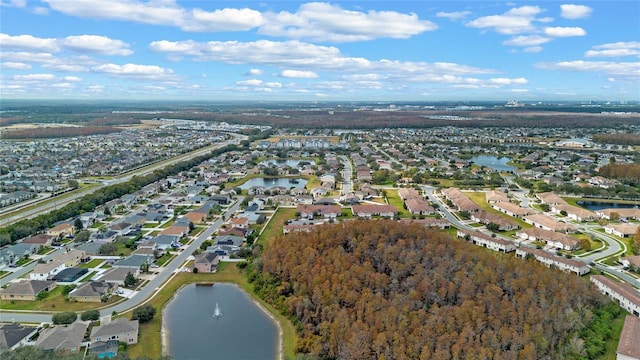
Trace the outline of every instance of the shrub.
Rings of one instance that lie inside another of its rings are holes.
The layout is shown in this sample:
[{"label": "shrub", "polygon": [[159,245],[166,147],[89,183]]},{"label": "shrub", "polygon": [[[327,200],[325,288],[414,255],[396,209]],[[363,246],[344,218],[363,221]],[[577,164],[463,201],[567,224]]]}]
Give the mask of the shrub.
[{"label": "shrub", "polygon": [[53,314],[52,319],[53,324],[58,325],[65,325],[70,324],[76,321],[78,315],[74,312],[60,312],[62,313]]}]

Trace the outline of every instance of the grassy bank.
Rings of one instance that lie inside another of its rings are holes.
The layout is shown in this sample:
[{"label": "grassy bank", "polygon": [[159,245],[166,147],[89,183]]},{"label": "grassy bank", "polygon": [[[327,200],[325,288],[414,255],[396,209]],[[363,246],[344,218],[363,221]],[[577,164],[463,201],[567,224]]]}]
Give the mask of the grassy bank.
[{"label": "grassy bank", "polygon": [[[179,273],[161,290],[148,302],[158,310],[163,308],[172,298],[177,291],[183,286],[187,284],[199,282],[224,282],[233,283],[239,286],[244,290],[256,301],[269,311],[277,320],[280,324],[283,334],[284,353],[286,358],[293,358],[295,354],[295,349],[296,333],[293,324],[285,317],[276,311],[277,310],[256,296],[252,285],[248,283],[245,276],[240,272],[235,263],[221,263],[218,272],[214,274],[192,273]],[[128,355],[133,358],[145,355],[150,358],[158,358],[162,352],[162,341],[161,337],[162,317],[159,310],[157,315],[151,322],[141,325],[140,332],[139,343],[128,347],[127,350]],[[125,316],[130,317],[130,313]]]}]

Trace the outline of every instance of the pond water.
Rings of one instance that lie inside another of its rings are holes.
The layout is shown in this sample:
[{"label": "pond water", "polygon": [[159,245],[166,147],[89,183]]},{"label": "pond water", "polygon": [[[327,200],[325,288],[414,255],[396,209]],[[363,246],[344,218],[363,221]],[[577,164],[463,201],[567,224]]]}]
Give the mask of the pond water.
[{"label": "pond water", "polygon": [[[168,346],[169,354],[176,360],[191,359],[195,360],[204,359],[247,360],[245,359],[268,360],[276,359],[278,355],[278,329],[273,319],[262,310],[242,289],[232,284],[217,283],[212,286],[198,286],[190,284],[178,291],[175,296],[166,306],[163,313],[163,325],[168,333]],[[215,317],[216,307],[218,307],[220,315]]]},{"label": "pond water", "polygon": [[469,160],[472,161],[476,164],[482,166],[488,167],[493,169],[496,171],[505,171],[505,172],[518,170],[517,168],[506,164],[512,159],[505,157],[500,157],[500,158],[493,156],[482,155],[480,156],[475,156]]},{"label": "pond water", "polygon": [[615,208],[629,208],[640,207],[640,205],[634,204],[625,204],[608,202],[586,201],[578,201],[577,204],[586,209],[593,211],[604,209]]},{"label": "pond water", "polygon": [[260,186],[268,188],[271,188],[276,186],[280,186],[288,189],[292,187],[301,188],[306,187],[307,180],[300,178],[252,178],[240,186],[241,189],[245,190],[250,188],[254,186]]},{"label": "pond water", "polygon": [[298,166],[301,162],[305,162],[310,164],[311,165],[315,165],[315,161],[313,160],[303,160],[281,159],[270,159],[261,162],[260,165],[269,166],[283,166],[285,165],[293,168],[298,167]]}]

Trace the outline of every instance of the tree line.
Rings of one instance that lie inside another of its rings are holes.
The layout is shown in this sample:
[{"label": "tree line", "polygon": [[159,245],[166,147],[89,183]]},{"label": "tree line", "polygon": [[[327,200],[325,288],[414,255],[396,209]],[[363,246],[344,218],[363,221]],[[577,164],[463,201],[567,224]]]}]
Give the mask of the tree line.
[{"label": "tree line", "polygon": [[592,140],[597,143],[609,144],[624,145],[640,145],[640,134],[628,133],[617,133],[613,134],[596,134],[592,136]]},{"label": "tree line", "polygon": [[28,139],[51,138],[71,137],[113,133],[122,131],[122,129],[109,126],[92,126],[72,127],[67,126],[63,127],[51,127],[35,128],[20,130],[5,131],[1,134],[2,139]]},{"label": "tree line", "polygon": [[599,173],[603,177],[615,179],[627,184],[632,185],[636,185],[640,183],[640,164],[620,164],[612,163],[604,166],[600,168]]},{"label": "tree line", "polygon": [[588,335],[580,333],[592,323],[594,312],[608,302],[587,283],[578,277],[549,269],[531,259],[522,260],[509,255],[496,254],[458,240],[453,240],[448,234],[416,224],[404,225],[389,220],[365,221],[358,220],[332,225],[324,225],[303,236],[289,235],[276,238],[266,245],[264,251],[245,268],[257,293],[289,317],[300,332],[296,350],[309,356],[327,359],[452,359],[470,358],[529,359],[553,358],[574,359],[594,358],[587,354]]}]

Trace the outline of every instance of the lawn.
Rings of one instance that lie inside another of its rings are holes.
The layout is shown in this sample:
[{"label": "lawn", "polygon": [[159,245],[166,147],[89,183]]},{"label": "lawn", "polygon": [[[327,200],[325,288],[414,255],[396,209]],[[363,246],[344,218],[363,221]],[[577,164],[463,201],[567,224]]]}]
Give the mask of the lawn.
[{"label": "lawn", "polygon": [[286,220],[293,219],[295,218],[296,210],[295,208],[281,208],[276,211],[258,239],[257,242],[264,245],[266,239],[270,239],[282,234],[282,229]]},{"label": "lawn", "polygon": [[99,267],[104,261],[105,263],[105,259],[94,259],[86,263],[84,263],[78,266],[80,268],[92,268]]},{"label": "lawn", "polygon": [[[200,273],[196,274],[188,272],[178,274],[161,290],[148,302],[157,309],[163,309],[166,303],[171,300],[174,294],[183,286],[190,283],[201,282],[227,282],[236,284],[246,291],[253,299],[257,301],[278,319],[282,327],[285,357],[289,358],[293,358],[295,353],[295,342],[297,337],[294,326],[287,318],[282,315],[274,308],[259,298],[254,294],[252,285],[247,282],[246,278],[237,268],[235,263],[220,263],[217,274],[208,274]],[[140,326],[140,335],[138,344],[128,346],[127,351],[128,355],[133,358],[144,356],[151,358],[157,358],[161,355],[162,349],[161,329],[162,325],[162,320],[161,311],[158,311],[153,320]]]},{"label": "lawn", "polygon": [[44,311],[84,311],[93,309],[97,309],[112,305],[122,299],[118,296],[114,296],[105,303],[79,302],[75,302],[67,301],[65,296],[62,293],[64,286],[58,286],[50,292],[49,296],[42,300],[28,301],[15,300],[7,301],[2,301],[0,304],[0,309],[7,310],[21,310]]},{"label": "lawn", "polygon": [[155,262],[158,266],[163,266],[167,263],[171,261],[176,255],[177,254],[169,253],[168,252],[164,254],[159,258],[155,260]]},{"label": "lawn", "polygon": [[96,276],[97,271],[92,271],[94,272],[91,272],[82,279],[81,282],[86,282],[90,281],[93,277],[95,274]]},{"label": "lawn", "polygon": [[0,271],[0,278],[2,278],[6,276],[12,272],[6,271]]},{"label": "lawn", "polygon": [[606,347],[605,354],[597,358],[597,360],[616,360],[617,357],[616,352],[624,322],[625,316],[628,314],[624,310],[617,318],[613,319],[610,325],[611,331],[611,338],[605,342]]},{"label": "lawn", "polygon": [[389,204],[395,206],[401,218],[408,218],[412,217],[408,210],[404,208],[404,204],[403,200],[399,197],[398,192],[399,191],[395,190],[387,189],[386,192],[387,200]]}]

